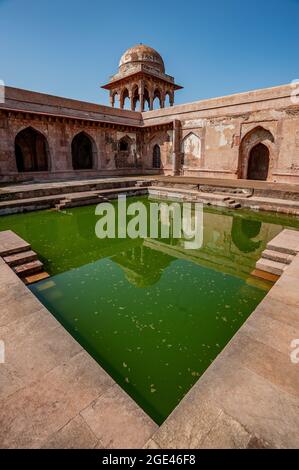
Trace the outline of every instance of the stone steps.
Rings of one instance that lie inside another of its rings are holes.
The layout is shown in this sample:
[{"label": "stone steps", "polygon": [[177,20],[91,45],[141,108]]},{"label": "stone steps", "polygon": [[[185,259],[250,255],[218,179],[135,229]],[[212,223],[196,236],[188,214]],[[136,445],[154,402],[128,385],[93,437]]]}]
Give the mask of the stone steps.
[{"label": "stone steps", "polygon": [[226,202],[228,208],[237,209],[241,207],[241,205],[238,201],[237,203],[234,199],[229,198]]},{"label": "stone steps", "polygon": [[30,245],[24,240],[12,231],[2,231],[0,234],[0,256],[3,260],[27,285],[49,277],[49,274],[44,271],[42,262],[38,260],[38,255],[32,250]]},{"label": "stone steps", "polygon": [[280,233],[272,240],[267,244],[267,249],[269,250],[292,255],[297,255],[299,252],[299,232],[295,230],[285,229]]},{"label": "stone steps", "polygon": [[283,272],[287,266],[287,264],[281,262],[275,261],[273,261],[269,259],[261,258],[256,264],[256,269],[263,271],[265,271],[278,276],[281,276]]},{"label": "stone steps", "polygon": [[24,251],[11,255],[7,256],[3,258],[6,263],[10,266],[13,267],[28,263],[34,261],[36,261],[38,258],[37,254],[33,251],[31,250],[27,250],[29,251]]},{"label": "stone steps", "polygon": [[28,262],[17,266],[13,268],[14,272],[20,277],[24,277],[39,273],[43,271],[43,264],[40,260],[36,260],[34,261]]},{"label": "stone steps", "polygon": [[149,182],[139,177],[129,177],[107,178],[90,179],[81,181],[69,181],[59,182],[37,183],[15,186],[0,190],[0,202],[5,202],[28,199],[55,196],[60,198],[64,195],[90,191],[98,191],[108,189],[116,189],[121,187],[124,189],[129,186],[137,184],[149,184]]},{"label": "stone steps", "polygon": [[232,209],[236,209],[241,207],[241,203],[224,193],[204,192],[192,189],[174,188],[169,187],[165,186],[150,186],[148,189],[150,195],[157,195],[162,197],[166,197],[171,194],[173,197],[188,201],[200,202],[204,204],[225,207]]},{"label": "stone steps", "polygon": [[262,253],[261,257],[256,264],[256,270],[258,274],[253,272],[252,274],[262,277],[259,273],[264,272],[277,276],[281,276],[284,271],[290,264],[299,252],[299,232],[294,230],[285,229],[276,236],[276,237],[267,243],[267,248]]},{"label": "stone steps", "polygon": [[269,197],[254,196],[247,198],[243,198],[236,195],[236,200],[241,203],[243,207],[245,207],[256,210],[262,210],[274,212],[279,212],[287,214],[295,215],[299,215],[299,201],[297,200],[295,201],[288,199],[273,198]]},{"label": "stone steps", "polygon": [[68,207],[76,207],[80,205],[85,205],[96,204],[99,202],[98,198],[104,198],[110,195],[111,196],[117,195],[121,193],[126,194],[130,194],[134,193],[139,194],[147,192],[147,187],[125,186],[127,187],[121,187],[95,191],[82,191],[78,193],[70,193],[57,195],[43,196],[26,199],[19,199],[12,201],[4,201],[0,202],[0,215],[16,213],[27,211],[32,211],[38,209],[45,209],[55,207],[59,210]]},{"label": "stone steps", "polygon": [[15,233],[12,230],[0,231],[0,257],[4,257],[30,250],[31,248],[30,244],[25,241]]},{"label": "stone steps", "polygon": [[38,282],[42,280],[44,280],[50,277],[48,273],[44,271],[42,271],[42,272],[28,276],[25,276],[24,280],[25,284],[32,284]]},{"label": "stone steps", "polygon": [[280,262],[286,264],[290,264],[294,258],[294,255],[289,254],[278,251],[267,249],[262,252],[262,258],[268,259],[273,261]]},{"label": "stone steps", "polygon": [[97,204],[101,202],[105,202],[110,200],[109,197],[110,196],[114,197],[120,194],[129,194],[136,191],[140,194],[140,190],[146,191],[148,189],[143,186],[132,186],[134,187],[121,188],[104,190],[89,192],[84,192],[77,194],[67,194],[60,202],[54,205],[58,210],[62,210],[68,208],[77,207],[87,205]]},{"label": "stone steps", "polygon": [[258,278],[272,283],[272,284],[276,282],[279,278],[280,276],[258,269],[254,269],[251,274],[253,276]]}]

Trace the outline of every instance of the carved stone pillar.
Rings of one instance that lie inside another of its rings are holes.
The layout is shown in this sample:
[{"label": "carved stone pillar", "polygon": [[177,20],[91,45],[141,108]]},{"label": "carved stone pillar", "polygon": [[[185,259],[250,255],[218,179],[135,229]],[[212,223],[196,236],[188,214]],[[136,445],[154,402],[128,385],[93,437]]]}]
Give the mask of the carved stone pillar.
[{"label": "carved stone pillar", "polygon": [[134,110],[134,94],[133,89],[130,89],[129,92],[130,107],[133,112]]},{"label": "carved stone pillar", "polygon": [[173,121],[173,173],[174,175],[178,175],[180,174],[181,164],[181,121],[177,119]]},{"label": "carved stone pillar", "polygon": [[152,89],[149,93],[149,98],[150,102],[149,106],[149,110],[153,110],[154,95],[154,91]]},{"label": "carved stone pillar", "polygon": [[174,104],[174,92],[172,92],[169,96],[169,100],[170,106],[173,106]]},{"label": "carved stone pillar", "polygon": [[124,99],[123,92],[121,92],[120,99],[119,104],[120,102],[120,109],[124,109]]},{"label": "carved stone pillar", "polygon": [[144,86],[143,82],[141,82],[139,88],[139,93],[140,107],[140,111],[143,112],[144,110]]}]

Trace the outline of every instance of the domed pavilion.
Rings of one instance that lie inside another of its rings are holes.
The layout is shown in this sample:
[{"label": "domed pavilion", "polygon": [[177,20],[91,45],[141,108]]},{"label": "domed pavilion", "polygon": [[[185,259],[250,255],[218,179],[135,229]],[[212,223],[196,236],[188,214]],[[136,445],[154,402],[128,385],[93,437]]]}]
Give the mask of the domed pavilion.
[{"label": "domed pavilion", "polygon": [[154,109],[154,102],[157,98],[160,108],[164,108],[167,96],[171,107],[174,103],[174,95],[175,91],[182,88],[180,85],[175,84],[173,77],[165,73],[165,67],[164,62],[160,54],[152,48],[143,44],[139,44],[126,50],[122,56],[119,63],[119,71],[111,77],[109,83],[101,87],[110,91],[110,104],[114,107],[118,99],[120,108],[123,109],[127,98],[130,102],[130,109],[144,111],[147,105],[148,110]]}]

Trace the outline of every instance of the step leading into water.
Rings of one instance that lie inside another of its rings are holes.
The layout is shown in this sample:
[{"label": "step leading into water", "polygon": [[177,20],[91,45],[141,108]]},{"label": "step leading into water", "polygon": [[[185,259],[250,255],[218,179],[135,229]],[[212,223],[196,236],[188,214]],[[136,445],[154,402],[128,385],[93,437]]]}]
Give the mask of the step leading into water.
[{"label": "step leading into water", "polygon": [[262,252],[262,258],[268,259],[274,261],[280,262],[282,263],[289,264],[293,261],[294,257],[294,255],[289,254],[280,252],[278,251],[267,249]]},{"label": "step leading into water", "polygon": [[43,263],[38,260],[20,265],[13,268],[16,274],[19,276],[23,277],[38,273],[43,270]]},{"label": "step leading into water", "polygon": [[38,282],[42,280],[44,280],[50,277],[48,273],[44,271],[42,271],[42,272],[28,276],[25,277],[24,280],[26,284],[32,284]]},{"label": "step leading into water", "polygon": [[264,271],[280,276],[283,272],[287,266],[287,264],[262,258],[256,263],[256,269],[258,269]]},{"label": "step leading into water", "polygon": [[299,232],[295,230],[286,229],[281,232],[272,240],[267,244],[267,249],[272,251],[276,251],[287,254],[296,255],[299,251]]},{"label": "step leading into water", "polygon": [[29,250],[31,248],[30,244],[25,241],[12,231],[10,230],[0,232],[0,256],[4,257]]},{"label": "step leading into water", "polygon": [[12,267],[27,263],[33,261],[37,260],[38,258],[37,254],[33,251],[32,250],[28,250],[28,251],[21,252],[16,254],[10,255],[3,258],[6,263],[10,266]]}]

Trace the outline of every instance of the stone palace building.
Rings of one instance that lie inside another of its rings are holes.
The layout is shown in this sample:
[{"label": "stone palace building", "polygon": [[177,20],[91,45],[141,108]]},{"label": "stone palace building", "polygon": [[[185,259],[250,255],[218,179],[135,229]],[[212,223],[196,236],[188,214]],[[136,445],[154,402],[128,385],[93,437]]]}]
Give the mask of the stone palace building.
[{"label": "stone palace building", "polygon": [[265,180],[275,182],[299,183],[299,101],[292,84],[210,99],[174,106],[175,91],[183,87],[175,83],[173,76],[166,75],[163,59],[154,49],[141,44],[127,50],[121,58],[118,71],[103,88],[109,90],[111,107],[68,99],[9,87],[5,87],[5,100],[0,105],[0,181],[4,182],[126,175],[177,175],[235,179]]}]

